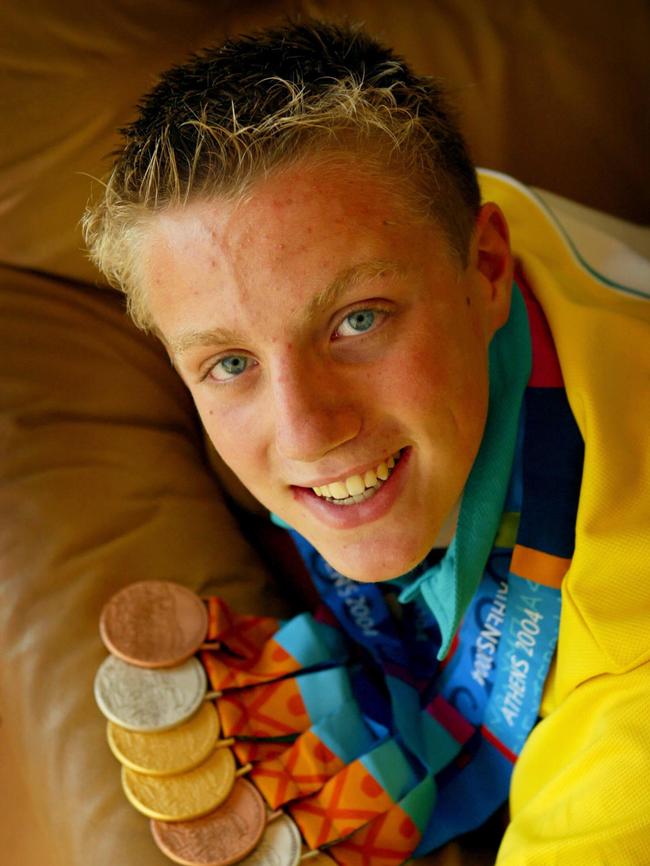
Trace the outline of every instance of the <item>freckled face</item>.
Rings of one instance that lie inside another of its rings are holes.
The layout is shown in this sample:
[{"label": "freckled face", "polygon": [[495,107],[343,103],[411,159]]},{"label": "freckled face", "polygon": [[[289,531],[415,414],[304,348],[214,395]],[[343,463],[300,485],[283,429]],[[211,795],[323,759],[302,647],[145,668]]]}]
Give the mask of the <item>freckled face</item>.
[{"label": "freckled face", "polygon": [[[475,258],[464,271],[449,254],[436,224],[416,219],[398,194],[383,187],[356,162],[344,158],[335,167],[295,166],[258,183],[243,202],[201,201],[153,218],[143,249],[144,282],[153,319],[194,399],[209,436],[223,459],[257,498],[311,541],[335,568],[362,582],[388,579],[408,571],[426,555],[461,494],[482,438],[487,408],[487,347],[494,328],[490,308],[491,289]],[[334,496],[318,496],[313,487],[341,495],[331,484],[355,477],[372,481],[382,463],[395,453],[400,457],[385,483],[365,489],[360,501],[333,502]]]}]

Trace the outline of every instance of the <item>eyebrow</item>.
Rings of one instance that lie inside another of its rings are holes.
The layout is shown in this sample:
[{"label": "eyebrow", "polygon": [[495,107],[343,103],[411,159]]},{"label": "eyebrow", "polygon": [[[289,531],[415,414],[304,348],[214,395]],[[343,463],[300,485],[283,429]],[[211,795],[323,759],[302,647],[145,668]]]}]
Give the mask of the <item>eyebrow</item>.
[{"label": "eyebrow", "polygon": [[[400,273],[404,270],[397,263],[384,260],[374,259],[359,263],[338,273],[329,285],[314,295],[305,307],[305,318],[314,318],[335,304],[338,299],[361,282],[388,273]],[[195,347],[222,344],[236,345],[243,342],[240,334],[230,329],[217,327],[200,331],[190,330],[166,340],[168,348],[174,355],[181,355]]]}]

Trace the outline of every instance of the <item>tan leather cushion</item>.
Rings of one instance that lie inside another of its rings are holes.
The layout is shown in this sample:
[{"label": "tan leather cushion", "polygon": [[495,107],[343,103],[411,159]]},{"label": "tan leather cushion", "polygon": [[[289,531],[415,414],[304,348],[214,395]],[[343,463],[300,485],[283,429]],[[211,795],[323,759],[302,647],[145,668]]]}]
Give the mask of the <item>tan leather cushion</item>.
[{"label": "tan leather cushion", "polygon": [[140,94],[152,84],[158,72],[206,43],[301,10],[322,17],[348,16],[365,21],[368,27],[409,57],[419,71],[447,77],[464,112],[464,125],[477,163],[636,222],[649,221],[650,191],[647,145],[650,8],[644,0],[619,0],[615,3],[555,0],[485,2],[481,0],[418,0],[398,5],[392,0],[272,0],[265,2],[227,2],[215,0],[141,0],[131,3],[90,3],[85,0],[27,0],[0,5],[0,141],[0,261],[88,280],[98,278],[82,255],[78,220],[90,192],[89,176],[103,176],[117,142],[115,129],[129,120]]},{"label": "tan leather cushion", "polygon": [[[0,343],[3,347],[0,503],[0,630],[2,739],[15,750],[49,840],[48,866],[141,866],[166,862],[150,841],[147,821],[127,804],[120,790],[118,767],[105,745],[105,723],[92,698],[95,669],[105,655],[97,630],[100,607],[117,588],[137,579],[162,578],[222,594],[241,610],[289,611],[268,585],[265,569],[238,530],[205,463],[201,436],[189,398],[158,344],[144,339],[128,323],[116,296],[0,267]],[[4,796],[11,781],[3,776]]]}]

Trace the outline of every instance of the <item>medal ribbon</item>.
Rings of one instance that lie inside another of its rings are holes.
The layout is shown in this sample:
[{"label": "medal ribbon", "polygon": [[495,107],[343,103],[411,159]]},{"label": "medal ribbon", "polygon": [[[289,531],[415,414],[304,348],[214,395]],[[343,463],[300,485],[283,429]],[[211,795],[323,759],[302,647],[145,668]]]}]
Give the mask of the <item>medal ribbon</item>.
[{"label": "medal ribbon", "polygon": [[208,615],[208,628],[206,640],[210,642],[218,641],[226,647],[233,653],[244,658],[249,658],[257,656],[265,643],[280,627],[281,621],[272,617],[244,615],[233,612],[224,600],[215,596],[205,599]]},{"label": "medal ribbon", "polygon": [[225,693],[219,699],[217,705],[224,736],[231,737],[275,738],[300,733],[306,730],[315,722],[325,717],[337,706],[354,700],[347,670],[343,667],[334,667]]},{"label": "medal ribbon", "polygon": [[339,630],[315,619],[310,613],[302,613],[280,627],[254,652],[249,648],[250,655],[245,658],[234,657],[220,649],[204,651],[201,656],[213,689],[221,691],[272,681],[306,668],[313,668],[323,664],[341,664],[347,660],[347,646]]},{"label": "medal ribbon", "polygon": [[274,760],[263,761],[254,767],[250,777],[264,796],[271,808],[275,809],[287,802],[313,793],[321,788],[327,780],[349,763],[372,749],[377,743],[377,735],[364,720],[355,701],[341,706],[298,737],[294,743]]},{"label": "medal ribbon", "polygon": [[397,866],[410,858],[417,847],[425,829],[436,794],[434,778],[429,775],[416,785],[405,797],[349,836],[328,848],[327,852],[341,866]]},{"label": "medal ribbon", "polygon": [[382,743],[366,754],[348,764],[327,781],[316,794],[297,801],[289,807],[290,814],[296,820],[307,843],[312,848],[317,848],[342,838],[387,811],[398,801],[416,786],[418,779],[406,754],[392,738]]}]

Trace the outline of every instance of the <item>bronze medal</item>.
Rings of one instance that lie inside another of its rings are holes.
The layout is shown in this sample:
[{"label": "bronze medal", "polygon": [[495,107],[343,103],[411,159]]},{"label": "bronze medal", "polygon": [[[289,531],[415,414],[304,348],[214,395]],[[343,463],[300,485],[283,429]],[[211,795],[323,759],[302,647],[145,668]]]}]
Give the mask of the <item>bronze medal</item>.
[{"label": "bronze medal", "polygon": [[168,581],[141,581],[127,586],[112,597],[103,608],[100,618],[100,635],[109,652],[131,664],[147,668],[171,667],[182,663],[198,650],[205,638],[208,624],[208,615],[204,604],[198,596],[186,587]]},{"label": "bronze medal", "polygon": [[151,829],[156,844],[170,859],[185,866],[229,866],[241,860],[253,851],[260,841],[266,825],[266,810],[261,796],[251,783],[239,778],[227,800],[213,812],[195,820],[171,823],[151,820]]}]

